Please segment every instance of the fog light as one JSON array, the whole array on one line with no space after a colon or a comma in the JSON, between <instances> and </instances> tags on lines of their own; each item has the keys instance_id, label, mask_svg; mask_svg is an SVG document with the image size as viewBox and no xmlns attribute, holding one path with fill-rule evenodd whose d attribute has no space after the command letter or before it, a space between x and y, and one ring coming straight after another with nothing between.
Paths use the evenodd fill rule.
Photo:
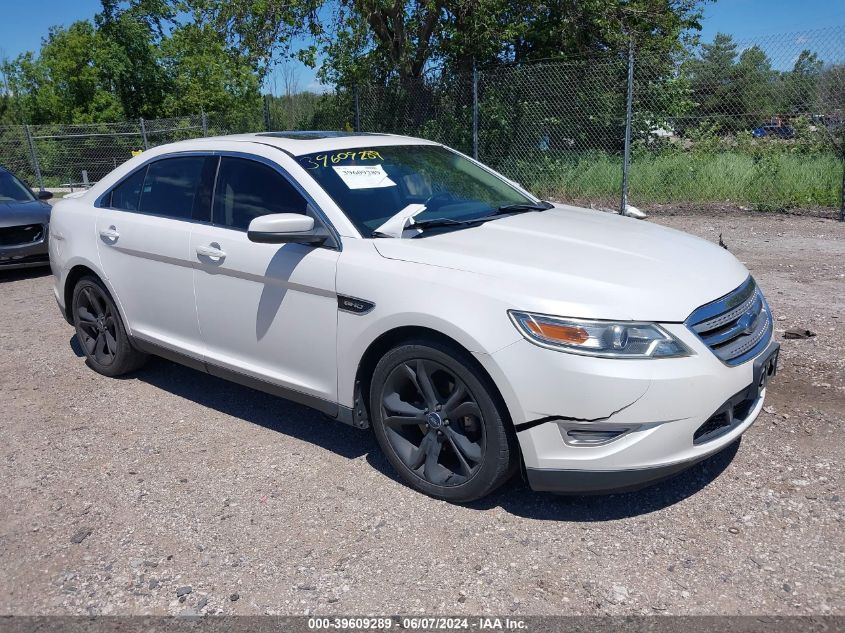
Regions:
<instances>
[{"instance_id":1,"label":"fog light","mask_svg":"<svg viewBox=\"0 0 845 633\"><path fill-rule=\"evenodd\" d=\"M609 443L621 437L631 431L632 427L603 427L597 428L573 426L565 427L561 426L560 430L563 438L566 444L574 446L597 446Z\"/></svg>"}]
</instances>

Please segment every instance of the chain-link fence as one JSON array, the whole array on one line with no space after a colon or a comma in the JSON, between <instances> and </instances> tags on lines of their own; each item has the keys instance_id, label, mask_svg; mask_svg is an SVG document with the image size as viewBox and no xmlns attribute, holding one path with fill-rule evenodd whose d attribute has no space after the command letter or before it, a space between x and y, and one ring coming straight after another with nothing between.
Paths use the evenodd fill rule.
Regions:
<instances>
[{"instance_id":1,"label":"chain-link fence","mask_svg":"<svg viewBox=\"0 0 845 633\"><path fill-rule=\"evenodd\" d=\"M633 49L583 58L481 68L474 72L446 74L436 71L414 82L359 86L351 98L360 130L402 133L440 140L471 154L543 196L584 205L620 209L625 197L631 205L647 208L664 205L722 205L766 209L842 207L845 124L845 28L841 27L741 42L722 36L680 55Z\"/></svg>"},{"instance_id":2,"label":"chain-link fence","mask_svg":"<svg viewBox=\"0 0 845 633\"><path fill-rule=\"evenodd\" d=\"M196 115L159 119L140 119L136 121L115 123L30 125L0 126L0 164L11 170L31 185L55 189L88 187L135 154L151 147L192 138L275 129L274 124L282 114L278 108L273 108L274 117L264 122L261 111L230 113L200 113ZM319 109L329 111L337 99L336 95L326 95L319 98L320 107L309 110L312 118ZM342 127L349 118L347 113L342 117L322 116L328 127ZM296 123L301 126L306 122L301 120Z\"/></svg>"},{"instance_id":3,"label":"chain-link fence","mask_svg":"<svg viewBox=\"0 0 845 633\"><path fill-rule=\"evenodd\" d=\"M203 114L197 116L129 122L67 125L0 126L0 161L24 179L41 187L81 187L97 181L135 153L156 145L208 134L208 118Z\"/></svg>"},{"instance_id":4,"label":"chain-link fence","mask_svg":"<svg viewBox=\"0 0 845 633\"><path fill-rule=\"evenodd\" d=\"M322 95L308 93L266 98L255 110L108 124L17 126L0 127L0 162L39 186L56 187L94 182L140 149L191 137L270 129L339 129L407 134L437 140L474 156L544 197L596 207L620 209L624 199L636 207L722 205L765 209L842 208L845 146L845 28L837 27L740 43L724 35L681 54L632 49L579 58L480 68L463 72L430 71L421 78L366 83Z\"/></svg>"}]
</instances>

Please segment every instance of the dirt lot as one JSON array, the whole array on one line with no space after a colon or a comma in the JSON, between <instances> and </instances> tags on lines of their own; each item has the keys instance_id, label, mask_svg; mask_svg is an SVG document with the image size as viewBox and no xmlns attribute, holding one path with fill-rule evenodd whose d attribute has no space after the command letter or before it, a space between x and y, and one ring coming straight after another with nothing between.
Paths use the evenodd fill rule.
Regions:
<instances>
[{"instance_id":1,"label":"dirt lot","mask_svg":"<svg viewBox=\"0 0 845 633\"><path fill-rule=\"evenodd\" d=\"M449 505L415 493L395 480L370 434L332 422L309 410L160 360L124 380L107 379L89 370L74 351L73 331L58 314L46 272L0 274L0 394L4 426L0 448L0 614L330 613L601 614L845 614L845 548L842 492L845 445L845 224L823 218L731 213L659 215L653 220L717 241L719 237L752 270L776 313L777 338L782 341L781 368L764 412L739 445L669 482L638 493L606 497L564 498L534 493L517 479L485 501L468 507ZM804 340L781 340L786 328L808 328L818 335Z\"/></svg>"}]
</instances>

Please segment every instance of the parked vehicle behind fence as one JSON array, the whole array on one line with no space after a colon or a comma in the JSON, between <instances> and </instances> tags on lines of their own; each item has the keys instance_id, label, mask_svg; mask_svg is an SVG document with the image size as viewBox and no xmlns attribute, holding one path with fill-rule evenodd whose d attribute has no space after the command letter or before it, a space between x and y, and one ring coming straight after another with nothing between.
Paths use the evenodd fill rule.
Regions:
<instances>
[{"instance_id":1,"label":"parked vehicle behind fence","mask_svg":"<svg viewBox=\"0 0 845 633\"><path fill-rule=\"evenodd\" d=\"M756 138L762 138L766 137L786 139L792 139L795 135L795 131L792 127L784 125L763 125L752 130L752 136Z\"/></svg>"}]
</instances>

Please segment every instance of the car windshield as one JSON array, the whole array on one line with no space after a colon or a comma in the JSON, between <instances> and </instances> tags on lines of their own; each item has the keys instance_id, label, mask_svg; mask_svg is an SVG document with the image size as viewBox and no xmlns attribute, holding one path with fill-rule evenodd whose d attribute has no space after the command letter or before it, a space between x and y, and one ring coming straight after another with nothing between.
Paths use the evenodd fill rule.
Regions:
<instances>
[{"instance_id":1,"label":"car windshield","mask_svg":"<svg viewBox=\"0 0 845 633\"><path fill-rule=\"evenodd\" d=\"M35 198L31 191L17 178L10 173L5 171L0 171L0 202L18 201L23 202L35 200Z\"/></svg>"},{"instance_id":2,"label":"car windshield","mask_svg":"<svg viewBox=\"0 0 845 633\"><path fill-rule=\"evenodd\" d=\"M501 208L512 205L532 205L536 202L500 178L453 151L434 145L367 147L314 153L297 157L299 162L340 207L363 235L368 237L387 220L410 205L424 205L424 209L415 216L415 222L441 219L457 223L487 216Z\"/></svg>"}]
</instances>

